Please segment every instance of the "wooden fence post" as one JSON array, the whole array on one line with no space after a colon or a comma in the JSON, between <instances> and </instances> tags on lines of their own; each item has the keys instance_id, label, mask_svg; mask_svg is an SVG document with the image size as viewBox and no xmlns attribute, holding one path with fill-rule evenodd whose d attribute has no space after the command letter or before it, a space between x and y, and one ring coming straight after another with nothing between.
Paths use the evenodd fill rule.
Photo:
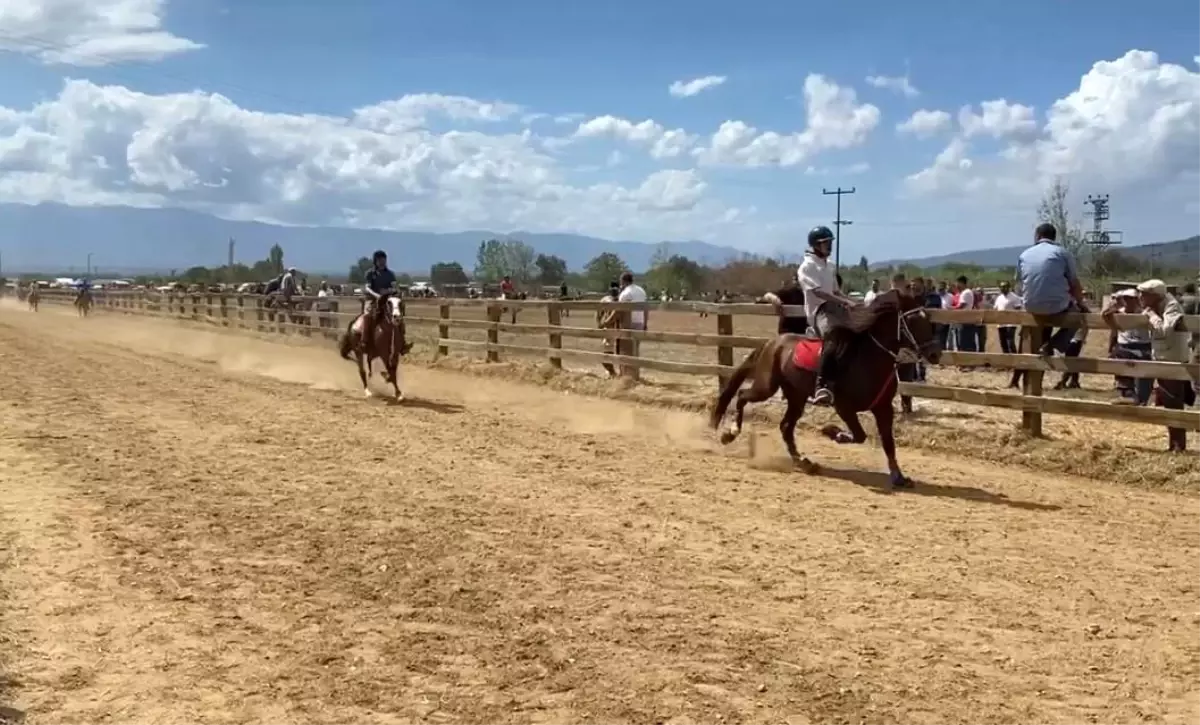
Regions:
<instances>
[{"instance_id":1,"label":"wooden fence post","mask_svg":"<svg viewBox=\"0 0 1200 725\"><path fill-rule=\"evenodd\" d=\"M561 327L562 319L562 309L559 303L551 302L547 307L547 314L548 324L553 327ZM553 349L562 350L562 336L560 332L551 331L549 334L549 346ZM563 362L561 356L550 356L550 363L553 368L561 369Z\"/></svg>"},{"instance_id":2,"label":"wooden fence post","mask_svg":"<svg viewBox=\"0 0 1200 725\"><path fill-rule=\"evenodd\" d=\"M629 357L638 357L638 346L635 340L628 337L618 337L615 346L618 355ZM618 369L621 377L627 377L636 381L640 379L640 368L635 365L621 364ZM627 310L618 310L619 329L630 332L632 311Z\"/></svg>"},{"instance_id":3,"label":"wooden fence post","mask_svg":"<svg viewBox=\"0 0 1200 725\"><path fill-rule=\"evenodd\" d=\"M488 319L492 324L487 331L487 342L491 345L499 344L499 334L498 325L501 319L502 309L501 305L487 305L487 312ZM497 362L500 360L499 351L489 347L487 351L487 362Z\"/></svg>"},{"instance_id":4,"label":"wooden fence post","mask_svg":"<svg viewBox=\"0 0 1200 725\"><path fill-rule=\"evenodd\" d=\"M451 306L447 303L439 304L439 319L446 321L438 324L438 336L439 340L446 340L450 339L450 332ZM449 346L440 342L437 349L437 357L449 356Z\"/></svg>"},{"instance_id":5,"label":"wooden fence post","mask_svg":"<svg viewBox=\"0 0 1200 725\"><path fill-rule=\"evenodd\" d=\"M213 295L210 293L205 295L205 320L211 323L215 315L213 309Z\"/></svg>"},{"instance_id":6,"label":"wooden fence post","mask_svg":"<svg viewBox=\"0 0 1200 725\"><path fill-rule=\"evenodd\" d=\"M717 314L717 329L718 335L727 336L732 336L734 331L733 322L733 316L722 312ZM734 359L734 347L721 345L717 349L717 361L718 365L727 366L732 366ZM719 376L719 385L722 389L730 377L724 373Z\"/></svg>"},{"instance_id":7,"label":"wooden fence post","mask_svg":"<svg viewBox=\"0 0 1200 725\"><path fill-rule=\"evenodd\" d=\"M1029 370L1023 377L1023 396L1041 397L1043 393L1043 370ZM1022 418L1022 428L1028 434L1039 437L1043 435L1042 420L1042 413L1038 411L1023 411ZM1044 343L1043 336L1043 327L1039 326L1023 328L1023 332L1030 343L1030 353L1040 356L1040 349Z\"/></svg>"},{"instance_id":8,"label":"wooden fence post","mask_svg":"<svg viewBox=\"0 0 1200 725\"><path fill-rule=\"evenodd\" d=\"M257 321L256 330L258 332L266 332L266 316L262 296L255 296L255 304Z\"/></svg>"},{"instance_id":9,"label":"wooden fence post","mask_svg":"<svg viewBox=\"0 0 1200 725\"><path fill-rule=\"evenodd\" d=\"M240 294L236 297L237 305L237 327L240 329L245 327L245 313L244 296Z\"/></svg>"},{"instance_id":10,"label":"wooden fence post","mask_svg":"<svg viewBox=\"0 0 1200 725\"><path fill-rule=\"evenodd\" d=\"M194 321L199 319L200 315L199 313L200 297L198 294L192 294L191 297L192 308L191 317Z\"/></svg>"}]
</instances>

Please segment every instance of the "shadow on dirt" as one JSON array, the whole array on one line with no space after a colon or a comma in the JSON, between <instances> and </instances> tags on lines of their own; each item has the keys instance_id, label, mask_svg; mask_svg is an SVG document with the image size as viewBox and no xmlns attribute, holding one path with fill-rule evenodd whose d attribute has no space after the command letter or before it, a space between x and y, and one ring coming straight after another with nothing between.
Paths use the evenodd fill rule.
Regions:
<instances>
[{"instance_id":1,"label":"shadow on dirt","mask_svg":"<svg viewBox=\"0 0 1200 725\"><path fill-rule=\"evenodd\" d=\"M1030 511L1043 511L1047 512L1061 510L1061 506L1013 499L975 487L947 485L924 482L914 478L912 488L896 489L890 485L888 474L880 472L838 468L822 465L819 475L845 481L868 488L879 494L888 495L913 495L955 499L1001 506Z\"/></svg>"},{"instance_id":2,"label":"shadow on dirt","mask_svg":"<svg viewBox=\"0 0 1200 725\"><path fill-rule=\"evenodd\" d=\"M387 405L397 407L426 410L441 414L458 414L464 412L464 406L456 404L424 399L423 398L407 396L400 400L396 400L390 397L384 399Z\"/></svg>"}]
</instances>

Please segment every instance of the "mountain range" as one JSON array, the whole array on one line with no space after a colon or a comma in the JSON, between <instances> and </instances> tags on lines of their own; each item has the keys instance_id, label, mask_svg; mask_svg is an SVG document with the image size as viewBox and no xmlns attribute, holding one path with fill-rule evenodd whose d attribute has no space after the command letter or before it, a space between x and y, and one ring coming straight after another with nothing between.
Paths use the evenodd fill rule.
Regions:
<instances>
[{"instance_id":1,"label":"mountain range","mask_svg":"<svg viewBox=\"0 0 1200 725\"><path fill-rule=\"evenodd\" d=\"M220 266L227 261L229 239L235 239L235 260L246 264L263 259L276 242L284 249L286 261L308 271L343 272L360 256L369 256L377 247L388 251L393 269L423 275L437 262L458 261L468 270L473 269L479 244L486 239L520 239L541 253L562 257L571 269L582 269L589 260L604 252L615 252L635 271L648 268L660 245L630 241L614 241L575 234L515 232L501 233L485 230L443 233L321 227L296 227L244 221L231 221L192 211L166 208L78 207L47 203L35 205L0 204L0 250L8 250L5 267L12 271L35 271L71 268L85 270L90 252L92 266L108 274L151 272L195 266ZM742 250L698 241L667 242L669 254L678 254L706 264L719 264L745 254Z\"/></svg>"},{"instance_id":2,"label":"mountain range","mask_svg":"<svg viewBox=\"0 0 1200 725\"><path fill-rule=\"evenodd\" d=\"M265 258L272 244L282 245L288 262L308 271L339 273L377 248L388 250L394 269L422 275L436 262L459 261L467 270L473 268L479 243L486 239L521 239L541 253L562 257L571 269L582 269L588 261L604 251L616 253L634 270L646 270L660 247L656 244L632 241L616 241L575 234L522 232L498 233L486 230L443 233L321 227L290 227L257 222L227 220L194 211L167 208L79 207L47 203L36 205L0 204L0 271L83 271L89 264L107 274L153 273L199 265L218 266L227 261L229 239L236 239L235 260L246 264ZM1181 268L1200 267L1200 235L1175 241L1117 248L1121 253L1157 265ZM903 261L927 268L954 262L990 267L1012 266L1023 247L1001 247L909 260L899 260L872 265L883 266ZM747 254L733 247L698 241L666 241L666 250L712 266Z\"/></svg>"},{"instance_id":3,"label":"mountain range","mask_svg":"<svg viewBox=\"0 0 1200 725\"><path fill-rule=\"evenodd\" d=\"M1145 244L1133 246L1116 246L1109 248L1141 262L1151 262L1156 266L1189 269L1200 267L1200 235L1167 242ZM915 265L924 268L934 268L951 263L971 264L987 268L1014 266L1019 255L1027 247L1023 246L1014 246L956 252L951 254L908 260L893 260L871 265L876 268L903 263Z\"/></svg>"}]
</instances>

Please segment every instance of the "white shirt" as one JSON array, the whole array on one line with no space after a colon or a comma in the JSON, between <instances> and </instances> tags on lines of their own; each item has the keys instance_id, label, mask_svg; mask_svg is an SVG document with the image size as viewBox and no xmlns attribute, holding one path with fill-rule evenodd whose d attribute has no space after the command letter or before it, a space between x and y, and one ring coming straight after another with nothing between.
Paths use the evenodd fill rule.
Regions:
<instances>
[{"instance_id":1,"label":"white shirt","mask_svg":"<svg viewBox=\"0 0 1200 725\"><path fill-rule=\"evenodd\" d=\"M999 294L995 299L993 304L993 308L998 311L1015 310L1020 310L1023 305L1022 298L1010 291L1011 292ZM1018 327L1015 325L1002 325L1002 327Z\"/></svg>"},{"instance_id":2,"label":"white shirt","mask_svg":"<svg viewBox=\"0 0 1200 725\"><path fill-rule=\"evenodd\" d=\"M952 309L953 295L949 292L941 293L942 307L944 309Z\"/></svg>"},{"instance_id":3,"label":"white shirt","mask_svg":"<svg viewBox=\"0 0 1200 725\"><path fill-rule=\"evenodd\" d=\"M957 309L969 310L974 308L974 293L972 289L966 288L961 291L959 295L959 305Z\"/></svg>"},{"instance_id":4,"label":"white shirt","mask_svg":"<svg viewBox=\"0 0 1200 725\"><path fill-rule=\"evenodd\" d=\"M803 261L797 270L797 281L804 293L804 304L807 318L811 321L815 318L816 311L824 301L813 294L814 290L821 290L831 295L837 290L836 272L826 259L822 259L811 253L806 253Z\"/></svg>"},{"instance_id":5,"label":"white shirt","mask_svg":"<svg viewBox=\"0 0 1200 725\"><path fill-rule=\"evenodd\" d=\"M644 289L638 285L632 283L621 290L617 301L623 303L647 302L647 295ZM645 312L638 310L630 312L630 321L633 326L644 329L645 325Z\"/></svg>"},{"instance_id":6,"label":"white shirt","mask_svg":"<svg viewBox=\"0 0 1200 725\"><path fill-rule=\"evenodd\" d=\"M864 297L864 304L868 305L878 296L878 292L873 290L869 290Z\"/></svg>"}]
</instances>

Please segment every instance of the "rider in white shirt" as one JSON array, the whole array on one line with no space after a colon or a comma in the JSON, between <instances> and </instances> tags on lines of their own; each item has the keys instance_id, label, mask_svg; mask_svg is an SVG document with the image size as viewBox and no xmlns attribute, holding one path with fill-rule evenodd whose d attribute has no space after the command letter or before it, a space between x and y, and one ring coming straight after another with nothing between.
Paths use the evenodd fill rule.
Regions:
<instances>
[{"instance_id":1,"label":"rider in white shirt","mask_svg":"<svg viewBox=\"0 0 1200 725\"><path fill-rule=\"evenodd\" d=\"M804 293L806 315L817 334L827 341L831 331L847 321L849 307L858 304L840 291L835 267L828 263L834 237L827 227L819 226L812 229L808 236L809 249L797 271L797 279ZM821 359L818 370L817 389L809 402L816 405L830 405L834 402L833 387L837 361L830 345L824 344L822 350Z\"/></svg>"}]
</instances>

